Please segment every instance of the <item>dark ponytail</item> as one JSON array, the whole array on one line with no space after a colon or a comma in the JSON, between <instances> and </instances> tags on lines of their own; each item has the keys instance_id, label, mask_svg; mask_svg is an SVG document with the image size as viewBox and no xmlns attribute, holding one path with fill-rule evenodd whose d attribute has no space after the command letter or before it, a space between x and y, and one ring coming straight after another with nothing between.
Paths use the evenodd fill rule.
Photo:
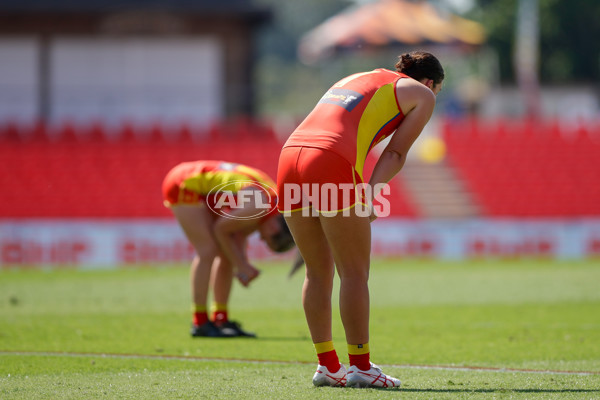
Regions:
<instances>
[{"instance_id":1,"label":"dark ponytail","mask_svg":"<svg viewBox=\"0 0 600 400\"><path fill-rule=\"evenodd\" d=\"M408 53L404 53L398 57L398 61L395 66L397 71L405 74L416 80L420 81L425 78L433 80L435 85L442 82L444 78L444 71L438 59L430 53L418 51Z\"/></svg>"}]
</instances>

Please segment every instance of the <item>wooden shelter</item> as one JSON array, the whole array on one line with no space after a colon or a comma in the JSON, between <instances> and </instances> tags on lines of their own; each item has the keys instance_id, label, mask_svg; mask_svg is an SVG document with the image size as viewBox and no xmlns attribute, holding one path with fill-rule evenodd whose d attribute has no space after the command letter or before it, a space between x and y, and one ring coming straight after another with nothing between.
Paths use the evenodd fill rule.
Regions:
<instances>
[{"instance_id":1,"label":"wooden shelter","mask_svg":"<svg viewBox=\"0 0 600 400\"><path fill-rule=\"evenodd\" d=\"M183 102L174 108L173 115L194 113L195 108L212 107L206 114L216 118L242 114L251 115L253 111L254 30L271 18L270 10L243 0L85 0L2 0L0 4L0 91L5 93L5 99L0 93L0 105L15 108L14 113L45 118L61 117L65 113L110 115L109 103L113 102L113 109L128 107L133 110L144 108L146 116L179 100L178 87L193 106L188 110ZM114 59L118 65L124 66L122 73L133 77L130 81L122 81L110 65L100 68L109 59ZM203 86L207 87L208 98L197 97ZM194 87L194 71L204 77ZM149 71L146 76L136 76L135 68ZM80 76L90 82L88 86L76 80L73 76ZM156 83L163 79L169 87L160 89ZM192 80L186 89L184 77L187 73ZM125 93L124 88L130 83L138 86ZM87 98L79 94L85 85L89 94ZM146 103L135 103L135 98L145 98ZM14 101L24 103L22 109L17 109ZM121 88L108 94L108 87ZM177 66L169 57L181 60ZM17 81L23 87L15 87Z\"/></svg>"}]
</instances>

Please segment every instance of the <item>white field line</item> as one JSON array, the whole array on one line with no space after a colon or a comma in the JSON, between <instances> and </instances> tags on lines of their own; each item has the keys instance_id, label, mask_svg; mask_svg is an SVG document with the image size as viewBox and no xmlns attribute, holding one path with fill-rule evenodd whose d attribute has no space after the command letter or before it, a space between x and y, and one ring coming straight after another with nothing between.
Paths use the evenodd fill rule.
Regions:
<instances>
[{"instance_id":1,"label":"white field line","mask_svg":"<svg viewBox=\"0 0 600 400\"><path fill-rule=\"evenodd\" d=\"M39 356L68 357L93 357L125 359L179 360L183 361L212 362L246 363L265 364L302 365L314 364L313 362L297 361L287 361L225 358L216 358L193 356L159 355L129 354L103 353L65 352L38 352L16 351L0 351L0 355ZM583 371L549 370L526 369L514 368L492 367L466 366L430 365L396 364L380 364L381 366L386 367L405 369L439 370L454 371L468 371L485 372L508 373L547 374L554 375L600 375L600 371Z\"/></svg>"}]
</instances>

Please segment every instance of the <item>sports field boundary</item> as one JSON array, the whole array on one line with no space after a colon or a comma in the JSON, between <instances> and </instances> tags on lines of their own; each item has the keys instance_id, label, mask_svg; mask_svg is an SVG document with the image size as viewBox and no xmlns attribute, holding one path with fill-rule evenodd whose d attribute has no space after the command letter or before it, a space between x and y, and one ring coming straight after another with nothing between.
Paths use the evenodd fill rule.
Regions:
<instances>
[{"instance_id":1,"label":"sports field boundary","mask_svg":"<svg viewBox=\"0 0 600 400\"><path fill-rule=\"evenodd\" d=\"M120 359L172 360L202 362L218 362L241 363L268 364L295 365L311 365L315 362L301 361L286 361L276 360L254 359L223 358L215 357L188 356L168 355L135 354L121 353L98 353L76 352L48 352L26 351L0 351L0 356L41 356L64 357L94 357ZM600 375L600 371L581 371L563 370L531 369L500 367L468 366L436 365L398 364L378 364L383 367L408 369L459 371L490 372L503 373L543 374L554 375L579 375L583 376Z\"/></svg>"}]
</instances>

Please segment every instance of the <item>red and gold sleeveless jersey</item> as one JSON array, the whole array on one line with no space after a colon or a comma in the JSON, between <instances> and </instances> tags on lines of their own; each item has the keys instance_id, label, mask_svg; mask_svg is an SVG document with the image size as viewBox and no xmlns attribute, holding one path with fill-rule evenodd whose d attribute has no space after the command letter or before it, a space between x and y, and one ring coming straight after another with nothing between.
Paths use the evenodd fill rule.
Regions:
<instances>
[{"instance_id":1,"label":"red and gold sleeveless jersey","mask_svg":"<svg viewBox=\"0 0 600 400\"><path fill-rule=\"evenodd\" d=\"M399 106L395 91L397 81L408 76L397 72L385 69L377 69L372 71L354 74L339 81L328 90L311 112L289 137L284 147L299 146L320 148L336 152L350 162L362 178L364 165L368 153L375 145L395 131L405 117Z\"/></svg>"},{"instance_id":2,"label":"red and gold sleeveless jersey","mask_svg":"<svg viewBox=\"0 0 600 400\"><path fill-rule=\"evenodd\" d=\"M185 162L178 165L169 172L163 184L163 191L167 200L165 205L200 201L209 202L214 200L211 195L218 191L226 191L235 194L242 189L251 186L259 186L270 194L270 196L275 202L277 198L275 182L265 173L257 169L240 164L222 161L210 160L200 160L202 161Z\"/></svg>"},{"instance_id":3,"label":"red and gold sleeveless jersey","mask_svg":"<svg viewBox=\"0 0 600 400\"><path fill-rule=\"evenodd\" d=\"M196 192L203 195L207 194L217 187L221 189L235 193L244 188L255 183L259 183L272 188L276 186L272 179L266 174L257 169L240 164L221 161L206 160L202 161L184 163L185 167L181 168L182 180L180 184L188 190Z\"/></svg>"}]
</instances>

